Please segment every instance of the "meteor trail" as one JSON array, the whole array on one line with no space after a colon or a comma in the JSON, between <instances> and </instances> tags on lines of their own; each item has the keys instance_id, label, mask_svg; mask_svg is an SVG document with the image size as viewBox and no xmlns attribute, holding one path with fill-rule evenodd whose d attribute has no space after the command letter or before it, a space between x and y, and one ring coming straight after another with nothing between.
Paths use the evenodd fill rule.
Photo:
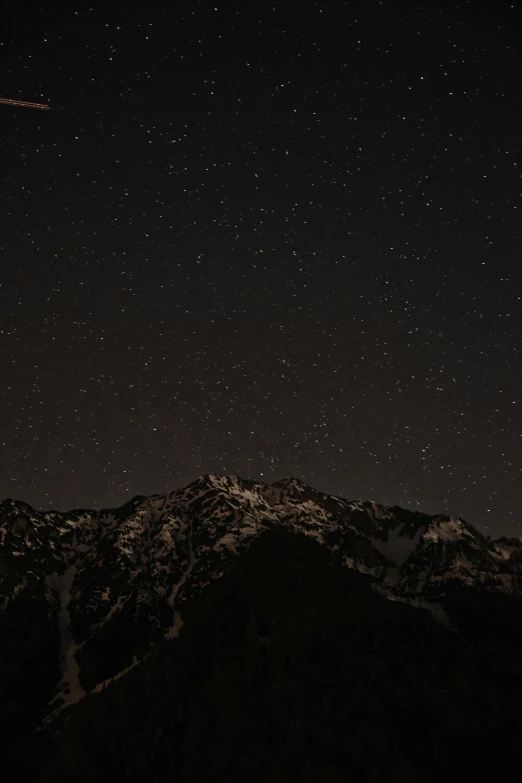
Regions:
<instances>
[{"instance_id":1,"label":"meteor trail","mask_svg":"<svg viewBox=\"0 0 522 783\"><path fill-rule=\"evenodd\" d=\"M18 100L14 99L0 98L0 104L4 104L18 106L40 109L44 110L48 110L50 109L49 105L40 103Z\"/></svg>"}]
</instances>

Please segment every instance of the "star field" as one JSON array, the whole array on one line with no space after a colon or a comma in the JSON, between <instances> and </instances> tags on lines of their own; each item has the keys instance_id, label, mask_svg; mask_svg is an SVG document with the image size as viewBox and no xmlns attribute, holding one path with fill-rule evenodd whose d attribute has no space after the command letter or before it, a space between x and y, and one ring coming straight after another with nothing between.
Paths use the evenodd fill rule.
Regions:
<instances>
[{"instance_id":1,"label":"star field","mask_svg":"<svg viewBox=\"0 0 522 783\"><path fill-rule=\"evenodd\" d=\"M293 474L325 492L459 515L491 535L522 535L521 303L522 289L520 224L522 213L520 5L507 3L253 2L69 4L27 15L19 5L7 4L0 34L1 97L48 103L50 112L0 105L2 184L0 191L0 497L18 497L41 509L119 505L134 494L170 491L209 471L274 481Z\"/></svg>"}]
</instances>

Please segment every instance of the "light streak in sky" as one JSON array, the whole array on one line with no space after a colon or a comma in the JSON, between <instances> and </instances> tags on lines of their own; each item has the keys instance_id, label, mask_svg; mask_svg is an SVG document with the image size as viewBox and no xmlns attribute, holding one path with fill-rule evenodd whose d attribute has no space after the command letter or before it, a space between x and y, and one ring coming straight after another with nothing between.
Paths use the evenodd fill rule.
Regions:
<instances>
[{"instance_id":1,"label":"light streak in sky","mask_svg":"<svg viewBox=\"0 0 522 783\"><path fill-rule=\"evenodd\" d=\"M46 110L50 109L49 105L45 104L14 99L0 98L0 104L4 104L18 106L40 109Z\"/></svg>"}]
</instances>

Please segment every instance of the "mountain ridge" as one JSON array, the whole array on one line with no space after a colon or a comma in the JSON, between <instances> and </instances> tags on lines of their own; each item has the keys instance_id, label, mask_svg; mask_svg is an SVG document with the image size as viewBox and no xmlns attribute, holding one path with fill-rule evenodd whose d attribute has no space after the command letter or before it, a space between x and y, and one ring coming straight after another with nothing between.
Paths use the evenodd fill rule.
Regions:
<instances>
[{"instance_id":1,"label":"mountain ridge","mask_svg":"<svg viewBox=\"0 0 522 783\"><path fill-rule=\"evenodd\" d=\"M371 501L351 500L320 492L294 476L271 484L229 475L203 474L185 487L164 494L136 495L117 508L36 511L26 502L7 499L0 503L0 611L3 638L18 625L21 606L27 601L47 626L44 658L48 657L50 670L44 715L52 716L101 688L137 664L159 638L176 639L194 600L228 570L229 562L265 531L282 526L310 537L340 557L343 564L369 582L382 596L428 610L441 622L449 623L445 608L449 592L459 587L522 595L522 542L511 539L490 540L461 518L444 515L429 515Z\"/></svg>"}]
</instances>

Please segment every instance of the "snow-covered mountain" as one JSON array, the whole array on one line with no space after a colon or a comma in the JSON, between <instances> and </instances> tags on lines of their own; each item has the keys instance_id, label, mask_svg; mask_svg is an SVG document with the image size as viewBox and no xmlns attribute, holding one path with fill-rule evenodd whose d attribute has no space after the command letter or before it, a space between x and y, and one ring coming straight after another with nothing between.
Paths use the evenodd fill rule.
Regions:
<instances>
[{"instance_id":1,"label":"snow-covered mountain","mask_svg":"<svg viewBox=\"0 0 522 783\"><path fill-rule=\"evenodd\" d=\"M135 665L157 639L177 637L192 600L226 571L228 562L262 532L275 526L287 526L314 538L339 556L348 568L358 571L388 598L431 608L441 616L445 596L456 585L522 593L522 542L518 539L490 541L462 519L439 515L431 516L369 501L343 499L320 492L292 477L270 485L233 476L202 475L188 486L165 495L136 496L120 508L107 510L37 511L21 501L5 500L0 506L0 639L23 639L32 629L21 626L20 615L30 607L29 618L45 629L45 652L37 654L56 658L56 667L49 663L50 712L77 701Z\"/></svg>"}]
</instances>

